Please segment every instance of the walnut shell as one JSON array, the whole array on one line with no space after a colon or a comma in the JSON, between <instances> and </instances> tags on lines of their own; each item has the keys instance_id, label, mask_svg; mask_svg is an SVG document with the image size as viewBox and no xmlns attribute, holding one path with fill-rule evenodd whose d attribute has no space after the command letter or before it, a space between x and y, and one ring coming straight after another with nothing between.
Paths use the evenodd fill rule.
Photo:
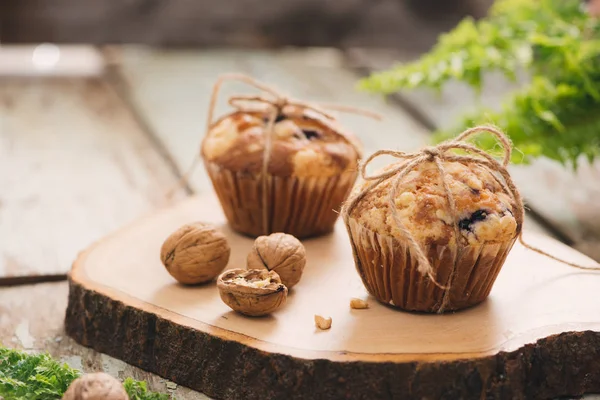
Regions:
<instances>
[{"instance_id":1,"label":"walnut shell","mask_svg":"<svg viewBox=\"0 0 600 400\"><path fill-rule=\"evenodd\" d=\"M198 284L207 282L212 280L222 272L228 263L231 250L226 237L213 226L205 223L198 222L184 225L169 236L163 244L161 250L161 260L170 274L179 282L183 284Z\"/></svg>"},{"instance_id":2,"label":"walnut shell","mask_svg":"<svg viewBox=\"0 0 600 400\"><path fill-rule=\"evenodd\" d=\"M226 304L235 311L250 316L261 316L269 314L285 304L287 299L288 289L281 281L280 277L276 272L263 269L253 269L249 270L239 269L234 269L225 272L218 277L217 284L221 299Z\"/></svg>"},{"instance_id":3,"label":"walnut shell","mask_svg":"<svg viewBox=\"0 0 600 400\"><path fill-rule=\"evenodd\" d=\"M61 400L130 400L120 381L110 375L103 373L91 373L82 376L73 381L63 396Z\"/></svg>"},{"instance_id":4,"label":"walnut shell","mask_svg":"<svg viewBox=\"0 0 600 400\"><path fill-rule=\"evenodd\" d=\"M306 254L304 246L298 239L291 235L283 233L274 233L268 236L261 236L256 239L253 247L247 258L247 269L264 269L277 272L285 286L290 288L297 284L300 280L306 263Z\"/></svg>"}]
</instances>

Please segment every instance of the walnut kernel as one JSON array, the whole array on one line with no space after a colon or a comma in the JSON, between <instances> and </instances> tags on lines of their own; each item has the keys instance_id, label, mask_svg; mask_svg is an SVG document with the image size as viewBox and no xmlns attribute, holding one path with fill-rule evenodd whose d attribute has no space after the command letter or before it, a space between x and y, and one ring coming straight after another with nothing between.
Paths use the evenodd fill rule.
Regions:
<instances>
[{"instance_id":1,"label":"walnut kernel","mask_svg":"<svg viewBox=\"0 0 600 400\"><path fill-rule=\"evenodd\" d=\"M353 309L365 309L369 308L367 301L357 298L352 298L350 302L350 307Z\"/></svg>"},{"instance_id":2,"label":"walnut kernel","mask_svg":"<svg viewBox=\"0 0 600 400\"><path fill-rule=\"evenodd\" d=\"M291 288L299 282L303 272L306 262L306 254L304 246L298 239L291 235L283 233L274 233L270 235L258 237L255 241L252 249L247 258L247 269L264 269L277 272L286 287Z\"/></svg>"},{"instance_id":3,"label":"walnut kernel","mask_svg":"<svg viewBox=\"0 0 600 400\"><path fill-rule=\"evenodd\" d=\"M281 281L280 277L276 272L263 269L253 269L249 270L239 269L234 269L225 272L220 275L217 281L217 284L222 301L235 311L250 316L261 316L269 314L284 305L287 299L288 288Z\"/></svg>"},{"instance_id":4,"label":"walnut kernel","mask_svg":"<svg viewBox=\"0 0 600 400\"><path fill-rule=\"evenodd\" d=\"M213 226L205 223L198 222L184 225L168 237L163 244L161 250L161 260L170 274L179 282L183 284L198 284L210 281L216 277L226 266L229 260L231 250L226 237Z\"/></svg>"},{"instance_id":5,"label":"walnut kernel","mask_svg":"<svg viewBox=\"0 0 600 400\"><path fill-rule=\"evenodd\" d=\"M315 315L314 318L316 327L317 327L322 330L327 330L331 328L332 323L332 319L333 318L329 317L326 318L319 315Z\"/></svg>"},{"instance_id":6,"label":"walnut kernel","mask_svg":"<svg viewBox=\"0 0 600 400\"><path fill-rule=\"evenodd\" d=\"M120 381L113 377L105 373L91 373L82 376L72 382L63 396L61 400L130 400Z\"/></svg>"}]
</instances>

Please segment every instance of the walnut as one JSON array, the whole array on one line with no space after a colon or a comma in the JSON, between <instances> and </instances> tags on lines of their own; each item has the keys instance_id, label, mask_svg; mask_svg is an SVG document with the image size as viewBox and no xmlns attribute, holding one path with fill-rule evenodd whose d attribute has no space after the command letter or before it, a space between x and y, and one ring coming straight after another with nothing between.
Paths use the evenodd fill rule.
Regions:
<instances>
[{"instance_id":1,"label":"walnut","mask_svg":"<svg viewBox=\"0 0 600 400\"><path fill-rule=\"evenodd\" d=\"M322 330L327 330L331 328L332 323L332 319L333 318L329 317L326 318L319 315L315 315L314 318L316 327L317 327Z\"/></svg>"},{"instance_id":2,"label":"walnut","mask_svg":"<svg viewBox=\"0 0 600 400\"><path fill-rule=\"evenodd\" d=\"M599 17L600 15L600 0L588 0L586 5L587 11L592 17Z\"/></svg>"},{"instance_id":3,"label":"walnut","mask_svg":"<svg viewBox=\"0 0 600 400\"><path fill-rule=\"evenodd\" d=\"M61 400L130 400L120 381L113 377L105 373L89 373L73 381L63 396Z\"/></svg>"},{"instance_id":4,"label":"walnut","mask_svg":"<svg viewBox=\"0 0 600 400\"><path fill-rule=\"evenodd\" d=\"M353 309L365 309L369 308L367 301L357 298L352 298L350 302L350 307Z\"/></svg>"},{"instance_id":5,"label":"walnut","mask_svg":"<svg viewBox=\"0 0 600 400\"><path fill-rule=\"evenodd\" d=\"M199 284L213 280L228 264L231 250L225 236L212 225L197 222L190 224L184 225L168 237L163 244L161 250L161 260L170 274L179 282L183 284Z\"/></svg>"},{"instance_id":6,"label":"walnut","mask_svg":"<svg viewBox=\"0 0 600 400\"><path fill-rule=\"evenodd\" d=\"M286 287L291 288L299 282L306 263L306 254L304 246L298 239L291 235L283 233L274 233L268 236L261 236L256 239L253 247L247 258L247 269L260 269L265 268L270 271L275 271L280 276L283 283Z\"/></svg>"},{"instance_id":7,"label":"walnut","mask_svg":"<svg viewBox=\"0 0 600 400\"><path fill-rule=\"evenodd\" d=\"M263 269L253 269L249 270L239 269L234 269L225 272L218 277L217 284L221 298L226 305L238 312L250 316L261 316L269 314L285 304L287 298L288 290L276 272Z\"/></svg>"}]
</instances>

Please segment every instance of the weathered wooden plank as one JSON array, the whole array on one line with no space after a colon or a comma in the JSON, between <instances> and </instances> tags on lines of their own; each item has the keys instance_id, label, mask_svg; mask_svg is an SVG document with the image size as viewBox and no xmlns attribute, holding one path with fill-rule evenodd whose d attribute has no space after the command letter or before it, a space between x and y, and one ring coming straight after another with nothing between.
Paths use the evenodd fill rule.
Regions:
<instances>
[{"instance_id":1,"label":"weathered wooden plank","mask_svg":"<svg viewBox=\"0 0 600 400\"><path fill-rule=\"evenodd\" d=\"M124 104L102 78L0 78L0 219L0 285L38 279L42 276L64 277L77 253L89 244L150 209L164 203L164 195L177 179L155 148L154 144L140 128Z\"/></svg>"},{"instance_id":2,"label":"weathered wooden plank","mask_svg":"<svg viewBox=\"0 0 600 400\"><path fill-rule=\"evenodd\" d=\"M599 194L600 161L591 164L583 162L581 167L576 171L566 168L554 161L544 158L540 158L527 165L512 166L512 174L526 200L527 205L551 225L554 230L581 251L600 261L600 255L597 249L600 245L600 204L596 200ZM526 77L522 75L517 83L510 82L499 75L490 74L486 78L481 97L477 98L471 89L465 85L455 82L449 84L438 94L432 91L420 90L398 93L397 96L411 107L422 122L432 128L452 128L461 114L475 109L480 104L497 109L505 95L518 87L520 83L526 81ZM353 66L361 68L366 72L387 69L396 62L407 61L417 56L413 53L383 52L356 49L348 54Z\"/></svg>"},{"instance_id":3,"label":"weathered wooden plank","mask_svg":"<svg viewBox=\"0 0 600 400\"><path fill-rule=\"evenodd\" d=\"M257 47L295 45L300 46L345 46L349 45L427 47L433 43L436 33L452 26L465 14L480 16L484 13L491 0L463 0L449 2L445 0L409 1L381 0L376 2L368 0L342 0L325 2L317 0L287 0L274 6L259 0L229 1L211 0L193 1L179 0L161 1L157 0L109 1L55 0L51 2L38 0L21 0L0 3L0 37L7 43L25 43L48 41L58 43L141 43L157 45L250 46Z\"/></svg>"},{"instance_id":4,"label":"weathered wooden plank","mask_svg":"<svg viewBox=\"0 0 600 400\"><path fill-rule=\"evenodd\" d=\"M180 170L186 170L196 154L203 132L211 88L218 75L224 72L243 72L276 86L290 95L301 99L331 103L342 103L374 110L384 117L383 123L362 117L340 114L342 121L360 137L368 154L383 148L402 150L413 150L427 143L429 136L427 130L412 117L398 107L378 97L359 92L355 88L358 77L356 73L345 67L345 59L340 51L332 49L303 49L275 51L160 51L135 48L126 48L118 52L115 59L124 80L122 86L133 107L137 109L141 117L163 144ZM198 191L208 190L210 186L205 171L197 171L192 180L192 187ZM237 84L225 88L222 98L245 88ZM545 230L529 218L528 226L539 231ZM226 105L222 101L217 112L226 112Z\"/></svg>"},{"instance_id":5,"label":"weathered wooden plank","mask_svg":"<svg viewBox=\"0 0 600 400\"><path fill-rule=\"evenodd\" d=\"M9 288L0 288L0 344L10 348L24 349L28 351L39 353L43 352L49 354L74 368L87 372L103 371L121 379L128 377L146 381L150 389L164 393L171 393L176 398L182 400L205 400L209 398L202 394L180 386L106 355L94 351L78 344L64 333L63 324L67 304L68 288L67 281L58 283L47 283Z\"/></svg>"}]
</instances>

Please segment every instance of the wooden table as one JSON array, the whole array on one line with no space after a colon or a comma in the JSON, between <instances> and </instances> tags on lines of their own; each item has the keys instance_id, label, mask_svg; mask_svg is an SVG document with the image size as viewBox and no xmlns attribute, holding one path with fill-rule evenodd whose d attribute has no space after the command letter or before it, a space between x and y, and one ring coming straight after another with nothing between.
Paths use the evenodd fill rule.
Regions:
<instances>
[{"instance_id":1,"label":"wooden table","mask_svg":"<svg viewBox=\"0 0 600 400\"><path fill-rule=\"evenodd\" d=\"M441 98L433 99L425 91L387 100L355 91L356 80L369 69L384 67L391 60L415 55L390 55L328 49L280 50L222 50L168 51L137 47L95 49L87 47L0 48L0 264L0 342L6 346L48 352L73 366L88 371L102 370L120 377L131 376L149 381L151 389L172 392L180 399L202 399L206 397L104 355L81 347L64 335L62 327L68 292L65 277L76 254L90 243L142 215L170 203L166 195L194 159L201 139L210 89L216 77L222 72L243 72L269 82L300 98L348 104L373 109L386 116L385 124L358 117L344 117L344 121L361 137L368 153L381 148L413 150L427 143L432 127L446 125L459 107L469 107L473 100L460 87L443 93ZM596 242L600 236L600 207L591 200L600 193L600 168L598 163L571 174L544 159L526 167L517 167L513 172L533 212L528 214L527 227L556 237L599 259ZM211 190L204 172L197 171L189 185L176 191L175 200L191 194ZM486 91L486 101L496 102L501 88L492 86Z\"/></svg>"}]
</instances>

